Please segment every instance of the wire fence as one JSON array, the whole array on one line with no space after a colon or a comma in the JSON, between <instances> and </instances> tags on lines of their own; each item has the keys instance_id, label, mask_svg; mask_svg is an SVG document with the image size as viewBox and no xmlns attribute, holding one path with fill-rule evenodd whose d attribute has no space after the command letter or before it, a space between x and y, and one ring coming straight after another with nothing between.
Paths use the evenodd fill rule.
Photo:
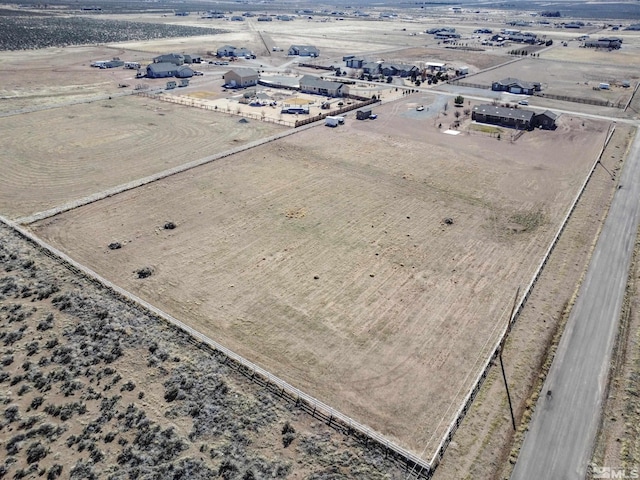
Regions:
<instances>
[{"instance_id":1,"label":"wire fence","mask_svg":"<svg viewBox=\"0 0 640 480\"><path fill-rule=\"evenodd\" d=\"M491 367L502 349L513 326L519 317L532 291L567 225L595 170L615 130L615 124L610 129L602 147L563 220L532 279L523 294L514 312L496 343L491 354L486 360L483 368L465 398L454 419L450 424L437 449L430 463L432 470L436 469L443 457L446 450L459 426L467 413L489 373Z\"/></svg>"}]
</instances>

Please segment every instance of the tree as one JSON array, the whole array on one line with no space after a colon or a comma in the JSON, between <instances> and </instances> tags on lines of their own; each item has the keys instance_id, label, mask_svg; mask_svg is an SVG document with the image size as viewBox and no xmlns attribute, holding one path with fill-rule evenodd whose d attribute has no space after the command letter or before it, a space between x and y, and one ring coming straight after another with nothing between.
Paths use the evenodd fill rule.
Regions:
<instances>
[{"instance_id":1,"label":"tree","mask_svg":"<svg viewBox=\"0 0 640 480\"><path fill-rule=\"evenodd\" d=\"M393 82L393 78L392 76L388 76L386 80L387 83L390 84Z\"/></svg>"},{"instance_id":2,"label":"tree","mask_svg":"<svg viewBox=\"0 0 640 480\"><path fill-rule=\"evenodd\" d=\"M454 117L455 115L456 119L460 117L460 115L461 115L459 110L456 110L454 113Z\"/></svg>"},{"instance_id":3,"label":"tree","mask_svg":"<svg viewBox=\"0 0 640 480\"><path fill-rule=\"evenodd\" d=\"M459 95L454 98L454 103L456 106L460 106L463 105L464 101L464 98L460 95Z\"/></svg>"}]
</instances>

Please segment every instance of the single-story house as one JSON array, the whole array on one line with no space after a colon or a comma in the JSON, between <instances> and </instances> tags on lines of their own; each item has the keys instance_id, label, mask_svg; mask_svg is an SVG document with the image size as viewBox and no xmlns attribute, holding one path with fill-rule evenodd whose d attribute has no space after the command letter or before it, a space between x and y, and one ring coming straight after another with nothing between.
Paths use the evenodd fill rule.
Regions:
<instances>
[{"instance_id":1,"label":"single-story house","mask_svg":"<svg viewBox=\"0 0 640 480\"><path fill-rule=\"evenodd\" d=\"M324 80L314 76L308 75L304 75L300 80L300 91L304 93L309 93L332 97L342 97L348 93L348 87L342 83Z\"/></svg>"},{"instance_id":2,"label":"single-story house","mask_svg":"<svg viewBox=\"0 0 640 480\"><path fill-rule=\"evenodd\" d=\"M252 55L252 52L248 49L244 47L237 47L229 45L226 45L218 49L216 53L217 57L244 57L248 55Z\"/></svg>"},{"instance_id":3,"label":"single-story house","mask_svg":"<svg viewBox=\"0 0 640 480\"><path fill-rule=\"evenodd\" d=\"M192 77L194 73L192 69L183 65L179 66L169 62L163 62L159 63L153 63L147 66L147 78L165 78L169 77L188 78Z\"/></svg>"},{"instance_id":4,"label":"single-story house","mask_svg":"<svg viewBox=\"0 0 640 480\"><path fill-rule=\"evenodd\" d=\"M345 60L346 64L346 67L359 69L363 67L363 66L367 61L367 60L363 58L352 57Z\"/></svg>"},{"instance_id":5,"label":"single-story house","mask_svg":"<svg viewBox=\"0 0 640 480\"><path fill-rule=\"evenodd\" d=\"M318 57L320 53L318 49L314 46L302 45L291 45L288 51L288 55L293 55L313 57Z\"/></svg>"},{"instance_id":6,"label":"single-story house","mask_svg":"<svg viewBox=\"0 0 640 480\"><path fill-rule=\"evenodd\" d=\"M222 76L225 81L225 85L234 88L243 88L257 85L259 77L259 75L257 71L253 69L244 67L239 67L228 71Z\"/></svg>"},{"instance_id":7,"label":"single-story house","mask_svg":"<svg viewBox=\"0 0 640 480\"><path fill-rule=\"evenodd\" d=\"M149 78L161 78L174 77L177 73L178 69L178 65L173 63L165 62L155 63L150 64L146 67L147 72L146 76Z\"/></svg>"},{"instance_id":8,"label":"single-story house","mask_svg":"<svg viewBox=\"0 0 640 480\"><path fill-rule=\"evenodd\" d=\"M542 113L534 115L533 122L533 127L538 127L543 129L552 130L556 128L556 124L555 123L558 117L558 115L548 110L547 110Z\"/></svg>"},{"instance_id":9,"label":"single-story house","mask_svg":"<svg viewBox=\"0 0 640 480\"><path fill-rule=\"evenodd\" d=\"M482 123L497 124L522 129L529 129L533 128L533 124L534 112L527 110L503 107L486 104L476 106L472 108L472 120Z\"/></svg>"},{"instance_id":10,"label":"single-story house","mask_svg":"<svg viewBox=\"0 0 640 480\"><path fill-rule=\"evenodd\" d=\"M516 94L525 94L532 95L535 91L540 91L541 87L540 83L536 82L526 82L514 78L509 77L492 83L492 91L504 91Z\"/></svg>"},{"instance_id":11,"label":"single-story house","mask_svg":"<svg viewBox=\"0 0 640 480\"><path fill-rule=\"evenodd\" d=\"M404 64L383 62L380 66L380 71L385 77L390 76L410 77L414 72L416 76L420 73L420 69L417 66Z\"/></svg>"},{"instance_id":12,"label":"single-story house","mask_svg":"<svg viewBox=\"0 0 640 480\"><path fill-rule=\"evenodd\" d=\"M172 63L176 65L183 65L185 62L185 57L180 54L170 53L172 54L161 55L153 59L153 63Z\"/></svg>"}]
</instances>

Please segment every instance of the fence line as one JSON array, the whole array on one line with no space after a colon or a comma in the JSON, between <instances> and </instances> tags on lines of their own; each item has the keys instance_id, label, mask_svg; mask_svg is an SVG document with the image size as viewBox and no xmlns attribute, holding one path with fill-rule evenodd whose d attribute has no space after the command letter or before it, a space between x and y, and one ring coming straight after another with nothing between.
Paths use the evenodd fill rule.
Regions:
<instances>
[{"instance_id":1,"label":"fence line","mask_svg":"<svg viewBox=\"0 0 640 480\"><path fill-rule=\"evenodd\" d=\"M236 353L130 292L114 284L86 266L78 262L14 222L0 215L0 222L13 230L47 256L60 263L72 272L81 276L130 306L141 310L161 321L165 321L190 337L195 344L220 356L223 363L239 372L255 383L268 389L282 398L293 403L313 416L325 422L332 428L352 436L367 445L372 444L384 451L385 455L403 467L408 474L420 479L429 479L433 472L430 464L376 432L309 395Z\"/></svg>"},{"instance_id":2,"label":"fence line","mask_svg":"<svg viewBox=\"0 0 640 480\"><path fill-rule=\"evenodd\" d=\"M313 117L308 118L301 120L296 121L295 126L296 127L319 121L324 119L328 116L337 115L363 107L371 104L380 102L380 99L367 99L358 103L350 105L346 105L337 110L334 110L330 112L320 114Z\"/></svg>"},{"instance_id":3,"label":"fence line","mask_svg":"<svg viewBox=\"0 0 640 480\"><path fill-rule=\"evenodd\" d=\"M533 277L523 294L516 308L495 345L490 356L486 359L484 367L477 378L458 411L455 418L450 424L437 449L430 463L432 470L437 468L453 436L469 409L485 380L494 361L502 349L513 326L519 317L530 295L559 240L567 224L586 188L615 130L615 124L610 129L603 145L583 183L572 203Z\"/></svg>"},{"instance_id":4,"label":"fence line","mask_svg":"<svg viewBox=\"0 0 640 480\"><path fill-rule=\"evenodd\" d=\"M165 95L155 92L136 91L138 95L153 99L181 105L199 108L207 110L239 116L261 121L273 123L285 126L291 127L295 126L295 122L278 118L274 118L266 115L264 116L243 111L238 108L234 111L231 109L219 109L217 106L208 104L200 100L193 98L185 98L181 96L173 95Z\"/></svg>"}]
</instances>

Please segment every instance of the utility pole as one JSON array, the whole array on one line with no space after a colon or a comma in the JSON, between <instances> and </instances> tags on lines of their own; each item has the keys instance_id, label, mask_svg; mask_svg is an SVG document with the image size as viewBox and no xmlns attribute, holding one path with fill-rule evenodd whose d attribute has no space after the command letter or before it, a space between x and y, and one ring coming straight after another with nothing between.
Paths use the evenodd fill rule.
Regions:
<instances>
[{"instance_id":1,"label":"utility pole","mask_svg":"<svg viewBox=\"0 0 640 480\"><path fill-rule=\"evenodd\" d=\"M502 356L503 347L506 340L506 334L499 349L499 357L503 379L505 384L509 407L511 416L512 424L514 431L516 430L516 426L512 403L507 380ZM508 321L510 323L513 317L520 289L520 287L518 287L514 300L513 306Z\"/></svg>"}]
</instances>

